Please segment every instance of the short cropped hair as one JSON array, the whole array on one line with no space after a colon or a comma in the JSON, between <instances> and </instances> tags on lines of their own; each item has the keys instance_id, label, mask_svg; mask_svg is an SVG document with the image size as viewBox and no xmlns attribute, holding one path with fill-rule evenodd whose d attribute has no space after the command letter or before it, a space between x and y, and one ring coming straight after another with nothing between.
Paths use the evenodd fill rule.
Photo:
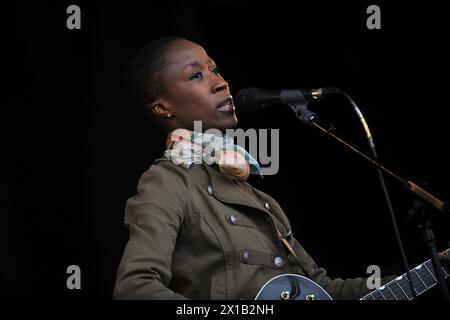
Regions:
<instances>
[{"instance_id":1,"label":"short cropped hair","mask_svg":"<svg viewBox=\"0 0 450 320\"><path fill-rule=\"evenodd\" d=\"M166 75L169 63L167 53L170 45L177 41L186 39L179 37L161 37L149 43L140 50L130 62L128 70L127 80L131 95L135 103L141 108L147 110L147 106L166 92Z\"/></svg>"}]
</instances>

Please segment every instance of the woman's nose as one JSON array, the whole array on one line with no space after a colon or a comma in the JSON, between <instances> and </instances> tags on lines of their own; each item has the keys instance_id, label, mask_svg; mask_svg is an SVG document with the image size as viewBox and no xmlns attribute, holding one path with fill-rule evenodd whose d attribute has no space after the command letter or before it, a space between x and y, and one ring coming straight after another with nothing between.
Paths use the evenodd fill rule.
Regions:
<instances>
[{"instance_id":1,"label":"woman's nose","mask_svg":"<svg viewBox=\"0 0 450 320\"><path fill-rule=\"evenodd\" d=\"M221 79L220 79L213 84L212 89L212 93L216 93L227 89L228 88L228 84L225 80Z\"/></svg>"}]
</instances>

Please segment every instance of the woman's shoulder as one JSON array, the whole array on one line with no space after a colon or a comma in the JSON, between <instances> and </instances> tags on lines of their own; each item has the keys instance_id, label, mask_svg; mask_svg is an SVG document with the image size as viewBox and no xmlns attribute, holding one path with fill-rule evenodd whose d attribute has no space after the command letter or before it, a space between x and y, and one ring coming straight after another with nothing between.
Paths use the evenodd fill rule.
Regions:
<instances>
[{"instance_id":1,"label":"woman's shoulder","mask_svg":"<svg viewBox=\"0 0 450 320\"><path fill-rule=\"evenodd\" d=\"M175 164L166 158L165 157L161 157L161 158L156 159L148 169L142 174L145 175L156 175L177 176L182 176L186 174L186 169L180 166Z\"/></svg>"},{"instance_id":2,"label":"woman's shoulder","mask_svg":"<svg viewBox=\"0 0 450 320\"><path fill-rule=\"evenodd\" d=\"M202 171L201 166L193 165L188 169L180 165L175 164L166 158L159 158L153 162L153 164L142 175L139 180L139 185L153 185L158 188L163 188L167 187L179 189L191 189L192 185L199 182L207 177L203 169Z\"/></svg>"}]
</instances>

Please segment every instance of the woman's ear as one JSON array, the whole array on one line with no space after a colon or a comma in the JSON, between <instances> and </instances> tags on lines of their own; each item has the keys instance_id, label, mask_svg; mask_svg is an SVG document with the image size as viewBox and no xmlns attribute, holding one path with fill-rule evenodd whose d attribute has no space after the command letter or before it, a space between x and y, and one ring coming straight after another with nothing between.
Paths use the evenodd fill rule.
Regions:
<instances>
[{"instance_id":1,"label":"woman's ear","mask_svg":"<svg viewBox=\"0 0 450 320\"><path fill-rule=\"evenodd\" d=\"M174 115L173 114L170 109L170 107L167 103L167 102L162 99L157 99L152 103L148 106L149 110L153 116L157 117L158 118L170 118Z\"/></svg>"}]
</instances>

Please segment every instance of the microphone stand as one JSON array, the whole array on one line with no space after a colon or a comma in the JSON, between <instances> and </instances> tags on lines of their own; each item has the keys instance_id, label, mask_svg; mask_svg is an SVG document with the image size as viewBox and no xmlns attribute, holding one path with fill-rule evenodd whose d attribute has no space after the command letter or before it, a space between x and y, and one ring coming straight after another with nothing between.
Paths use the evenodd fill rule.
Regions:
<instances>
[{"instance_id":1,"label":"microphone stand","mask_svg":"<svg viewBox=\"0 0 450 320\"><path fill-rule=\"evenodd\" d=\"M397 181L401 182L404 187L422 199L420 207L415 203L415 209L410 211L410 216L414 216L419 208L425 210L423 201L436 208L442 213L447 213L449 210L449 203L444 202L430 192L408 179L403 178L392 170L381 164L378 160L371 157L354 145L338 135L333 125L318 118L316 113L310 111L307 107L307 100L301 102L288 104L296 114L296 117L304 123L327 135L365 159L378 168L396 179ZM429 251L436 279L442 292L444 299L450 300L450 297L443 273L439 263L433 230L430 222L431 218L429 213L424 221L422 218L419 227L421 229Z\"/></svg>"},{"instance_id":2,"label":"microphone stand","mask_svg":"<svg viewBox=\"0 0 450 320\"><path fill-rule=\"evenodd\" d=\"M407 215L407 220L416 223L418 227L421 231L425 244L426 243L436 277L437 280L445 299L449 299L448 294L448 289L445 281L445 277L440 266L440 263L437 255L437 251L435 243L436 241L433 230L431 220L432 216L429 211L426 211L428 204L424 203L421 199L415 199L413 206L409 211Z\"/></svg>"}]
</instances>

